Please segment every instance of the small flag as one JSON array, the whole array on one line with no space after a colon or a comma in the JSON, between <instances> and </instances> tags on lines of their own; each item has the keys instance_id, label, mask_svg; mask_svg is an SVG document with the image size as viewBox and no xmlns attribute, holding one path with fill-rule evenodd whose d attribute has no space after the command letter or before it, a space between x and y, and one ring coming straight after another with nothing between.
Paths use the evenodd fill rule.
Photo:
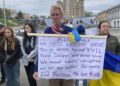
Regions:
<instances>
[{"instance_id":1,"label":"small flag","mask_svg":"<svg viewBox=\"0 0 120 86\"><path fill-rule=\"evenodd\" d=\"M74 43L78 42L82 39L81 38L77 30L78 29L73 29L71 33L70 31L69 35L68 33L70 41Z\"/></svg>"}]
</instances>

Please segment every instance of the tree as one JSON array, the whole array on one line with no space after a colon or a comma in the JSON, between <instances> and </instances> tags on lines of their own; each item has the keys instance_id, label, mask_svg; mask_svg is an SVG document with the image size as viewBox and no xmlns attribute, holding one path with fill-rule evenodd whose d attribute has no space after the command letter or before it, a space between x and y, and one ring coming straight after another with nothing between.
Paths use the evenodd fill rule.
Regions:
<instances>
[{"instance_id":1,"label":"tree","mask_svg":"<svg viewBox=\"0 0 120 86\"><path fill-rule=\"evenodd\" d=\"M1 7L0 9L0 18L4 17L3 16L3 13Z\"/></svg>"},{"instance_id":2,"label":"tree","mask_svg":"<svg viewBox=\"0 0 120 86\"><path fill-rule=\"evenodd\" d=\"M10 9L5 9L6 14L6 18L10 18ZM4 12L3 14L4 9L2 8L0 8L0 18L3 18Z\"/></svg>"},{"instance_id":3,"label":"tree","mask_svg":"<svg viewBox=\"0 0 120 86\"><path fill-rule=\"evenodd\" d=\"M24 15L23 15L22 11L19 11L17 14L17 18L20 19L24 19Z\"/></svg>"},{"instance_id":4,"label":"tree","mask_svg":"<svg viewBox=\"0 0 120 86\"><path fill-rule=\"evenodd\" d=\"M39 17L43 19L47 18L43 15L41 16Z\"/></svg>"},{"instance_id":5,"label":"tree","mask_svg":"<svg viewBox=\"0 0 120 86\"><path fill-rule=\"evenodd\" d=\"M33 19L38 19L38 16L37 15L33 15Z\"/></svg>"},{"instance_id":6,"label":"tree","mask_svg":"<svg viewBox=\"0 0 120 86\"><path fill-rule=\"evenodd\" d=\"M6 18L9 19L10 17L10 9L5 9L6 13Z\"/></svg>"},{"instance_id":7,"label":"tree","mask_svg":"<svg viewBox=\"0 0 120 86\"><path fill-rule=\"evenodd\" d=\"M95 15L91 12L85 12L85 17L91 17Z\"/></svg>"}]
</instances>

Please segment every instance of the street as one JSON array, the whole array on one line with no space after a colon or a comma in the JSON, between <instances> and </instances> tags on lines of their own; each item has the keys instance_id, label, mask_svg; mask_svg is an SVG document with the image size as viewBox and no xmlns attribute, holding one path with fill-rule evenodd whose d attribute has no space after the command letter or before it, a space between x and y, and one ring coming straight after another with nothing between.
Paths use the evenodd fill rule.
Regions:
<instances>
[{"instance_id":1,"label":"street","mask_svg":"<svg viewBox=\"0 0 120 86\"><path fill-rule=\"evenodd\" d=\"M22 61L21 61L20 74L20 80L21 86L29 86L28 82L25 71L24 67L22 63ZM39 86L48 86L48 80L44 80L42 79L37 81L38 85ZM7 86L5 85L6 83L2 85L0 85L1 86ZM1 78L1 74L0 76Z\"/></svg>"}]
</instances>

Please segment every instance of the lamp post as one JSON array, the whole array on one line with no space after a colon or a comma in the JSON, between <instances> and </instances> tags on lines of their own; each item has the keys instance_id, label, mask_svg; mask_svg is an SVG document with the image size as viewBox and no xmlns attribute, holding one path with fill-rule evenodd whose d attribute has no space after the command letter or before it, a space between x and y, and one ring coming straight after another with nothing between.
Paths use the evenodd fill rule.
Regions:
<instances>
[{"instance_id":1,"label":"lamp post","mask_svg":"<svg viewBox=\"0 0 120 86\"><path fill-rule=\"evenodd\" d=\"M6 12L5 5L5 1L3 0L3 8L4 18L4 22L5 28L7 26L6 19Z\"/></svg>"}]
</instances>

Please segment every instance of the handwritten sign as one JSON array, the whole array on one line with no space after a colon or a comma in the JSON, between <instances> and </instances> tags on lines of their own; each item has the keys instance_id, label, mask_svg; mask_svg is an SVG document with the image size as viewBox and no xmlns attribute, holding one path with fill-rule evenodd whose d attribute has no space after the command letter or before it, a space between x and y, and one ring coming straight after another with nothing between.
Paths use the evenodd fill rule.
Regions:
<instances>
[{"instance_id":1,"label":"handwritten sign","mask_svg":"<svg viewBox=\"0 0 120 86\"><path fill-rule=\"evenodd\" d=\"M100 38L102 39L96 38L82 38L81 41L75 44L74 44L70 42L68 37L53 37L42 36L38 37L38 58L39 56L38 63L38 69L39 75L41 78L50 79L98 79L102 77L103 65L104 61L104 57L106 45L106 38Z\"/></svg>"}]
</instances>

